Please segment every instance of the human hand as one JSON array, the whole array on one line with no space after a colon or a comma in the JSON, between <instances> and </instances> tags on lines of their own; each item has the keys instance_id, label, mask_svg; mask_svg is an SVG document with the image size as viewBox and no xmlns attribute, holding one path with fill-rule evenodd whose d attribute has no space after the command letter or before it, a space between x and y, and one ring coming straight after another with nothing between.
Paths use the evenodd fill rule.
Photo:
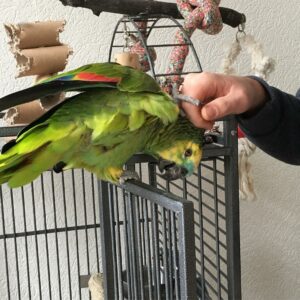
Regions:
<instances>
[{"instance_id":1,"label":"human hand","mask_svg":"<svg viewBox=\"0 0 300 300\"><path fill-rule=\"evenodd\" d=\"M186 76L181 91L184 94L200 100L205 103L203 106L198 107L186 102L182 102L182 106L187 116L195 126L207 129L211 129L215 121L216 120L231 114L239 114L252 111L261 106L267 101L267 95L265 90L259 82L253 79L247 77L233 76L204 72L202 73L191 73Z\"/></svg>"}]
</instances>

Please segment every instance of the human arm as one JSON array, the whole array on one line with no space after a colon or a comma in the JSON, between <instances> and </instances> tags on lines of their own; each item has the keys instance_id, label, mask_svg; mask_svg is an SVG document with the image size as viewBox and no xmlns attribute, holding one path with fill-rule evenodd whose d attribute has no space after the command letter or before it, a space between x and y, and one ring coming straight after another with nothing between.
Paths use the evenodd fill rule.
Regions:
<instances>
[{"instance_id":1,"label":"human arm","mask_svg":"<svg viewBox=\"0 0 300 300\"><path fill-rule=\"evenodd\" d=\"M300 165L300 99L292 95L286 93L276 88L269 85L264 81L259 78L253 78L253 79L259 82L264 87L269 99L264 105L253 114L249 116L246 114L237 115L237 119L240 127L250 140L265 152L274 157L289 164Z\"/></svg>"},{"instance_id":2,"label":"human arm","mask_svg":"<svg viewBox=\"0 0 300 300\"><path fill-rule=\"evenodd\" d=\"M181 104L190 120L197 126L207 128L211 128L215 120L230 114L236 114L240 126L250 140L267 153L279 159L292 164L300 164L300 140L299 136L300 128L300 99L291 95L285 93L269 85L261 79L254 77L246 77L232 76L210 73L203 73L199 74L191 74L187 76L184 82L182 92L193 97L200 99L206 103L203 107L196 108L186 102Z\"/></svg>"}]
</instances>

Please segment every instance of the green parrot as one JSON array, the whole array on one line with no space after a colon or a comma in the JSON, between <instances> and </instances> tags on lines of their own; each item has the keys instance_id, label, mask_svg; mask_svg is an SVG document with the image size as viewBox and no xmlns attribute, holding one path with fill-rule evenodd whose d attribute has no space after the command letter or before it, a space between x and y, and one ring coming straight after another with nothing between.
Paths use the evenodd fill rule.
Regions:
<instances>
[{"instance_id":1,"label":"green parrot","mask_svg":"<svg viewBox=\"0 0 300 300\"><path fill-rule=\"evenodd\" d=\"M179 114L179 107L169 95L161 91L160 87L152 77L141 71L114 63L97 63L84 66L72 71L66 72L49 78L30 88L9 95L0 99L0 104L16 102L18 104L64 91L80 91L77 95L71 97L49 110L42 116L23 129L16 138L3 146L0 158L0 184L7 182L10 187L18 187L29 183L39 176L42 172L53 168L57 172L71 168L83 168L95 174L99 179L115 183L123 182L135 176L122 169L124 165L133 154L140 153L149 154L158 160L158 165L163 177L169 180L177 179L192 174L198 166L202 155L203 130L195 127L185 118Z\"/></svg>"}]
</instances>

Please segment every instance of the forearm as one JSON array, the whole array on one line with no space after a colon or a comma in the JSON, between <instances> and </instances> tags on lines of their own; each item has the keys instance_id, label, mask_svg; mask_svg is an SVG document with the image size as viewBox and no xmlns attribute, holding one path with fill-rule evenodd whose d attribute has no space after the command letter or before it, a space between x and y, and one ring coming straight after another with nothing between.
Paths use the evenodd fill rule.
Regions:
<instances>
[{"instance_id":1,"label":"forearm","mask_svg":"<svg viewBox=\"0 0 300 300\"><path fill-rule=\"evenodd\" d=\"M270 86L257 78L264 86L269 100L257 111L251 115L243 114L237 116L237 119L241 128L250 140L251 140L260 148L267 153L276 158L291 164L300 164L300 99L294 96L290 95Z\"/></svg>"}]
</instances>

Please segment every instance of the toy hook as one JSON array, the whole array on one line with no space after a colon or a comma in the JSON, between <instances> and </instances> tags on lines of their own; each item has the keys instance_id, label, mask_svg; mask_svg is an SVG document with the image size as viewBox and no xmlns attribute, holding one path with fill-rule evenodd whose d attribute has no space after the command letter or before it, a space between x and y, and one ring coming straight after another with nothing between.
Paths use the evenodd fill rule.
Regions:
<instances>
[{"instance_id":1,"label":"toy hook","mask_svg":"<svg viewBox=\"0 0 300 300\"><path fill-rule=\"evenodd\" d=\"M238 30L236 34L236 41L239 42L240 42L241 38L244 36L246 36L245 27L246 27L245 22L242 23L238 25Z\"/></svg>"}]
</instances>

